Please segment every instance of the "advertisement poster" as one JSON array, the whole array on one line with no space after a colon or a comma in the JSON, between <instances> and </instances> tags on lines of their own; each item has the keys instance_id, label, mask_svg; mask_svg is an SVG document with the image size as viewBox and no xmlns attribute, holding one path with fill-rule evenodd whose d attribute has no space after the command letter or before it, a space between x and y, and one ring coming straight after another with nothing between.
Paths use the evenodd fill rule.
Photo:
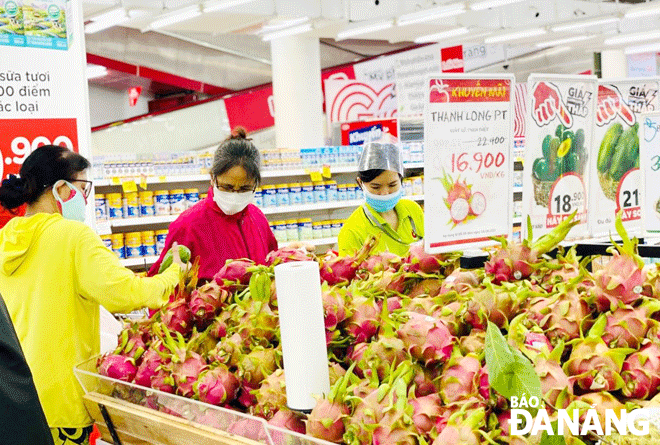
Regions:
<instances>
[{"instance_id":1,"label":"advertisement poster","mask_svg":"<svg viewBox=\"0 0 660 445\"><path fill-rule=\"evenodd\" d=\"M325 94L326 112L330 128L332 123L338 123L385 118L390 118L396 115L397 110L395 86L394 82L365 82L356 80L328 79L325 82Z\"/></svg>"},{"instance_id":2,"label":"advertisement poster","mask_svg":"<svg viewBox=\"0 0 660 445\"><path fill-rule=\"evenodd\" d=\"M51 35L30 34L29 30L33 23L27 21L25 46L0 46L0 145L1 155L0 178L4 179L10 174L17 174L27 156L38 147L49 144L63 145L91 159L88 93L81 2L67 2L71 9L49 8L48 15L40 15L42 21L48 21L60 31ZM0 208L0 227L14 215ZM34 10L30 10L21 15L28 21L34 14ZM89 206L89 217L94 213L93 206ZM89 222L95 219L87 217Z\"/></svg>"},{"instance_id":3,"label":"advertisement poster","mask_svg":"<svg viewBox=\"0 0 660 445\"><path fill-rule=\"evenodd\" d=\"M652 112L650 113L645 113L639 116L640 128L639 132L640 142L641 167L644 173L644 196L643 203L645 227L647 233L660 234L660 187L657 185L660 184L660 112Z\"/></svg>"},{"instance_id":4,"label":"advertisement poster","mask_svg":"<svg viewBox=\"0 0 660 445\"><path fill-rule=\"evenodd\" d=\"M380 141L387 135L391 136L390 140L394 143L398 142L397 129L397 119L386 119L384 120L378 120L362 122L345 123L341 125L341 141L342 145L361 145L373 141Z\"/></svg>"},{"instance_id":5,"label":"advertisement poster","mask_svg":"<svg viewBox=\"0 0 660 445\"><path fill-rule=\"evenodd\" d=\"M425 237L425 250L430 253L437 253L472 247L476 248L495 244L491 237L510 238L512 227L512 170L514 76L444 74L428 77L426 89L426 105L424 114L425 136L424 140L425 184L425 225L430 228Z\"/></svg>"},{"instance_id":6,"label":"advertisement poster","mask_svg":"<svg viewBox=\"0 0 660 445\"><path fill-rule=\"evenodd\" d=\"M621 210L624 227L630 236L642 236L644 231L642 212L643 207L642 172L640 168L640 134L642 130L641 113L658 110L658 81L649 79L628 80L615 81L605 80L599 82L593 145L593 158L590 165L591 173L590 201L589 203L591 236L595 238L616 236L615 221L617 212Z\"/></svg>"},{"instance_id":7,"label":"advertisement poster","mask_svg":"<svg viewBox=\"0 0 660 445\"><path fill-rule=\"evenodd\" d=\"M575 212L578 223L570 232L569 239L587 238L589 234L588 217L589 157L593 155L592 133L598 85L596 76L570 75L552 75L532 74L528 80L528 95L527 118L525 128L525 160L523 206L523 238L527 237L527 216L531 219L533 235L535 239L549 232L561 222Z\"/></svg>"}]
</instances>

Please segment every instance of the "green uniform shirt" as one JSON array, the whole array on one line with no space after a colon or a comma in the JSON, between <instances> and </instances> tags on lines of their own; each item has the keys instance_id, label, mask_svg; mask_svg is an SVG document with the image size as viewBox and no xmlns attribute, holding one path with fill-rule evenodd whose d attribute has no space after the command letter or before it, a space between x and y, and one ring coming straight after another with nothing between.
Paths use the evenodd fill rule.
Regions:
<instances>
[{"instance_id":1,"label":"green uniform shirt","mask_svg":"<svg viewBox=\"0 0 660 445\"><path fill-rule=\"evenodd\" d=\"M343 225L338 237L339 256L352 255L363 246L369 235L381 236L371 253L377 254L386 250L403 257L408 253L409 245L422 239L424 235L424 219L423 210L416 202L406 199L402 199L394 206L400 220L396 231L386 222L380 214L376 212L367 204L356 209ZM380 223L386 233L369 219L365 212L370 212L372 219ZM399 239L405 243L397 242L393 237ZM387 233L392 234L390 238Z\"/></svg>"}]
</instances>

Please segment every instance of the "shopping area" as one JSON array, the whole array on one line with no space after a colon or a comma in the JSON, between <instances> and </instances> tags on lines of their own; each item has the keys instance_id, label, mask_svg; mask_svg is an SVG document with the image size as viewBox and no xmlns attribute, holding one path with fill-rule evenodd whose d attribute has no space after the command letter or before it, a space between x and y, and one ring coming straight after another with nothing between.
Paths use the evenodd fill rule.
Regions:
<instances>
[{"instance_id":1,"label":"shopping area","mask_svg":"<svg viewBox=\"0 0 660 445\"><path fill-rule=\"evenodd\" d=\"M61 146L83 155L91 163L82 182L92 181L93 191L86 199L84 223L100 238L97 295L82 291L65 297L92 310L101 327L91 343L71 345L75 357L64 356L46 369L32 348L45 320L29 313L17 277L8 267L16 222L39 218L32 200L0 212L0 287L56 445L76 443L52 428L80 429L89 442L138 445L211 444L482 445L655 443L660 435L660 153L659 0L338 0L0 0L0 137L2 189L29 179L28 159L43 146ZM54 215L68 219L58 186L76 192L78 176L45 183ZM129 305L124 298L147 302L139 293L156 280L172 282L158 304ZM45 371L76 390L54 401ZM258 182L250 164L250 149L258 152ZM137 280L126 297L121 280ZM86 282L74 273L62 282Z\"/></svg>"}]
</instances>

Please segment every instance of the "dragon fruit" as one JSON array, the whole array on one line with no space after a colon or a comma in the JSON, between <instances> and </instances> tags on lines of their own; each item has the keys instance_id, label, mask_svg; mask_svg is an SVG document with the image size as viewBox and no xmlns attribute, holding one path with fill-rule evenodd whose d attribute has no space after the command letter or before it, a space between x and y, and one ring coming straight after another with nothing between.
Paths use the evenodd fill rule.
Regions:
<instances>
[{"instance_id":1,"label":"dragon fruit","mask_svg":"<svg viewBox=\"0 0 660 445\"><path fill-rule=\"evenodd\" d=\"M444 445L448 444L467 445L482 445L482 437L480 432L481 428L485 427L485 411L482 407L471 411L469 415L462 411L453 414L448 420L447 424L442 430L438 436L431 445Z\"/></svg>"},{"instance_id":2,"label":"dragon fruit","mask_svg":"<svg viewBox=\"0 0 660 445\"><path fill-rule=\"evenodd\" d=\"M408 256L405 259L403 269L407 272L413 273L436 274L444 270L445 266L448 266L451 262L446 254L429 254L425 252L423 244L415 244L410 247Z\"/></svg>"},{"instance_id":3,"label":"dragon fruit","mask_svg":"<svg viewBox=\"0 0 660 445\"><path fill-rule=\"evenodd\" d=\"M200 344L206 340L207 334L195 334L188 343L180 332L174 332L177 338L175 341L170 332L164 324L154 326L157 332L158 332L163 344L171 353L171 361L167 364L167 368L174 380L177 394L186 397L191 397L195 394L193 387L200 374L208 368L206 361L201 355L194 351L198 348Z\"/></svg>"},{"instance_id":4,"label":"dragon fruit","mask_svg":"<svg viewBox=\"0 0 660 445\"><path fill-rule=\"evenodd\" d=\"M396 296L392 296L387 298L387 307L389 312L392 312L398 309L402 309L402 300L400 297Z\"/></svg>"},{"instance_id":5,"label":"dragon fruit","mask_svg":"<svg viewBox=\"0 0 660 445\"><path fill-rule=\"evenodd\" d=\"M503 436L509 436L511 429L510 423L511 417L511 411L507 410L497 415L499 427Z\"/></svg>"},{"instance_id":6,"label":"dragon fruit","mask_svg":"<svg viewBox=\"0 0 660 445\"><path fill-rule=\"evenodd\" d=\"M258 388L266 377L270 375L280 366L281 352L273 348L265 348L261 346L257 346L249 353L244 356L238 365L239 369L239 373L244 382L249 386L253 388Z\"/></svg>"},{"instance_id":7,"label":"dragon fruit","mask_svg":"<svg viewBox=\"0 0 660 445\"><path fill-rule=\"evenodd\" d=\"M579 222L574 221L575 213L563 221L549 233L532 242L532 235L531 224L528 220L528 238L520 244L516 243L509 245L506 239L500 238L502 246L485 264L485 272L493 277L493 282L496 284L528 278L539 265L539 256L548 252L557 246L566 236L572 227Z\"/></svg>"},{"instance_id":8,"label":"dragon fruit","mask_svg":"<svg viewBox=\"0 0 660 445\"><path fill-rule=\"evenodd\" d=\"M461 337L458 339L460 351L465 355L470 353L479 354L484 351L486 334L486 330L477 329L473 329L469 335Z\"/></svg>"},{"instance_id":9,"label":"dragon fruit","mask_svg":"<svg viewBox=\"0 0 660 445\"><path fill-rule=\"evenodd\" d=\"M642 259L637 253L637 239L630 240L623 226L620 211L617 215L615 224L617 231L623 242L621 246L612 240L613 246L607 250L614 255L605 267L595 272L594 277L595 285L591 290L594 301L599 311L615 310L619 301L626 305L632 304L641 298L646 277L646 273L643 268L644 264Z\"/></svg>"},{"instance_id":10,"label":"dragon fruit","mask_svg":"<svg viewBox=\"0 0 660 445\"><path fill-rule=\"evenodd\" d=\"M186 300L182 299L177 299L169 303L161 310L160 318L162 322L169 331L181 333L183 335L188 335L192 329L193 325L193 315Z\"/></svg>"},{"instance_id":11,"label":"dragon fruit","mask_svg":"<svg viewBox=\"0 0 660 445\"><path fill-rule=\"evenodd\" d=\"M368 281L371 288L376 291L402 294L405 290L406 286L406 276L403 271L386 270L370 276L372 280Z\"/></svg>"},{"instance_id":12,"label":"dragon fruit","mask_svg":"<svg viewBox=\"0 0 660 445\"><path fill-rule=\"evenodd\" d=\"M481 279L476 271L468 270L456 269L442 281L442 285L439 294L445 294L449 292L454 291L461 295L468 293L471 290L479 286Z\"/></svg>"},{"instance_id":13,"label":"dragon fruit","mask_svg":"<svg viewBox=\"0 0 660 445\"><path fill-rule=\"evenodd\" d=\"M439 392L440 388L439 376L440 376L442 368L438 367L427 368L420 364L416 363L413 366L413 382L415 390L415 397L422 397Z\"/></svg>"},{"instance_id":14,"label":"dragon fruit","mask_svg":"<svg viewBox=\"0 0 660 445\"><path fill-rule=\"evenodd\" d=\"M374 297L356 296L352 302L352 315L346 321L346 332L353 337L356 343L367 342L377 333L378 326L380 325L379 316L382 309L381 303L376 301Z\"/></svg>"},{"instance_id":15,"label":"dragon fruit","mask_svg":"<svg viewBox=\"0 0 660 445\"><path fill-rule=\"evenodd\" d=\"M374 274L390 269L398 269L402 261L401 257L388 251L384 251L378 254L369 256L367 259L360 264L359 269L364 270L369 273Z\"/></svg>"},{"instance_id":16,"label":"dragon fruit","mask_svg":"<svg viewBox=\"0 0 660 445\"><path fill-rule=\"evenodd\" d=\"M372 440L372 445L390 445L388 444L414 445L418 445L417 435L415 426L409 416L403 413L395 412L391 410L386 413L381 420L373 433Z\"/></svg>"},{"instance_id":17,"label":"dragon fruit","mask_svg":"<svg viewBox=\"0 0 660 445\"><path fill-rule=\"evenodd\" d=\"M573 395L573 383L572 379L568 377L562 368L560 362L564 347L562 342L548 355L539 354L534 361L534 367L541 381L541 388L545 401L554 408L559 409L565 408L570 402Z\"/></svg>"},{"instance_id":18,"label":"dragon fruit","mask_svg":"<svg viewBox=\"0 0 660 445\"><path fill-rule=\"evenodd\" d=\"M445 324L453 336L458 337L464 335L468 325L465 323L464 316L466 310L466 306L463 302L454 301L443 306L434 312L432 316Z\"/></svg>"},{"instance_id":19,"label":"dragon fruit","mask_svg":"<svg viewBox=\"0 0 660 445\"><path fill-rule=\"evenodd\" d=\"M423 436L428 435L437 422L441 414L441 408L442 402L438 394L431 394L423 397L418 397L410 400L410 403L413 407L414 413L412 418L419 434Z\"/></svg>"},{"instance_id":20,"label":"dragon fruit","mask_svg":"<svg viewBox=\"0 0 660 445\"><path fill-rule=\"evenodd\" d=\"M570 281L583 274L583 265L578 261L575 246L571 247L565 255L563 249L560 245L559 250L555 259L547 261L543 264L533 273L532 278L540 284L544 290L551 292L557 284ZM590 259L585 257L584 262Z\"/></svg>"},{"instance_id":21,"label":"dragon fruit","mask_svg":"<svg viewBox=\"0 0 660 445\"><path fill-rule=\"evenodd\" d=\"M320 270L320 274L322 281L326 282L330 285L336 285L342 283L346 284L350 282L354 279L361 264L369 254L376 244L376 238L371 236L354 256L337 257L327 256L321 261Z\"/></svg>"},{"instance_id":22,"label":"dragon fruit","mask_svg":"<svg viewBox=\"0 0 660 445\"><path fill-rule=\"evenodd\" d=\"M200 373L199 377L193 387L195 393L200 401L214 405L223 405L236 399L240 385L238 379L229 370L224 364L216 364L213 368Z\"/></svg>"},{"instance_id":23,"label":"dragon fruit","mask_svg":"<svg viewBox=\"0 0 660 445\"><path fill-rule=\"evenodd\" d=\"M257 389L251 386L246 382L243 382L237 399L238 403L246 409L248 410L255 405L256 405L257 401L256 397L254 394Z\"/></svg>"},{"instance_id":24,"label":"dragon fruit","mask_svg":"<svg viewBox=\"0 0 660 445\"><path fill-rule=\"evenodd\" d=\"M227 333L227 325L225 321L227 317L221 315L221 316L215 318L208 329L210 337L216 340L216 341L226 337Z\"/></svg>"},{"instance_id":25,"label":"dragon fruit","mask_svg":"<svg viewBox=\"0 0 660 445\"><path fill-rule=\"evenodd\" d=\"M622 389L624 396L639 399L649 399L655 396L658 392L660 388L660 346L656 343L647 340L640 350L632 354L626 358L623 364L621 375L625 384Z\"/></svg>"},{"instance_id":26,"label":"dragon fruit","mask_svg":"<svg viewBox=\"0 0 660 445\"><path fill-rule=\"evenodd\" d=\"M488 282L485 287L473 294L467 303L466 307L466 311L463 318L466 323L477 329L485 329L489 320L500 328L507 327L509 321L518 311L522 303L527 297L527 293L513 285L506 283L508 287L500 286L495 286Z\"/></svg>"},{"instance_id":27,"label":"dragon fruit","mask_svg":"<svg viewBox=\"0 0 660 445\"><path fill-rule=\"evenodd\" d=\"M352 394L348 395L348 400L353 401L354 409L353 413L346 421L344 441L349 444L354 444L371 443L373 432L382 418L383 414L383 408L380 403L384 400L385 395L379 395L379 386L366 380L363 380L352 388Z\"/></svg>"},{"instance_id":28,"label":"dragon fruit","mask_svg":"<svg viewBox=\"0 0 660 445\"><path fill-rule=\"evenodd\" d=\"M628 347L636 349L639 347L641 339L645 337L650 327L658 323L650 318L652 314L660 310L660 301L656 300L645 300L640 306L634 307L627 305L620 304L615 310L610 313L606 314L607 324L603 336L603 340L611 347Z\"/></svg>"},{"instance_id":29,"label":"dragon fruit","mask_svg":"<svg viewBox=\"0 0 660 445\"><path fill-rule=\"evenodd\" d=\"M271 419L279 409L286 406L287 399L286 394L284 370L278 369L264 380L258 390L254 392L257 401L256 405L251 407L250 413L261 417L267 420Z\"/></svg>"},{"instance_id":30,"label":"dragon fruit","mask_svg":"<svg viewBox=\"0 0 660 445\"><path fill-rule=\"evenodd\" d=\"M477 393L480 385L480 375L481 365L478 356L471 354L464 356L455 353L450 359L445 366L445 368L440 380L441 389L440 394L444 403L448 404L459 401Z\"/></svg>"},{"instance_id":31,"label":"dragon fruit","mask_svg":"<svg viewBox=\"0 0 660 445\"><path fill-rule=\"evenodd\" d=\"M347 388L353 374L354 365L352 365L344 376L337 381L331 388L330 392L326 398L318 398L316 404L309 415L306 421L306 434L334 443L342 443L342 439L345 432L344 419L350 415L350 411L349 407L345 402L347 395Z\"/></svg>"},{"instance_id":32,"label":"dragon fruit","mask_svg":"<svg viewBox=\"0 0 660 445\"><path fill-rule=\"evenodd\" d=\"M325 327L330 330L335 329L337 325L347 319L350 314L347 310L346 305L346 291L344 288L332 287L328 287L324 284L322 293L322 297L324 312Z\"/></svg>"},{"instance_id":33,"label":"dragon fruit","mask_svg":"<svg viewBox=\"0 0 660 445\"><path fill-rule=\"evenodd\" d=\"M192 292L190 301L189 308L195 318L201 321L208 320L214 318L218 309L224 304L228 297L228 292L220 287L215 281L211 281Z\"/></svg>"},{"instance_id":34,"label":"dragon fruit","mask_svg":"<svg viewBox=\"0 0 660 445\"><path fill-rule=\"evenodd\" d=\"M248 285L252 273L250 269L256 264L251 260L247 259L238 259L234 260L228 260L225 264L214 277L214 279L219 286L226 286L228 290L234 292L240 288L240 285Z\"/></svg>"},{"instance_id":35,"label":"dragon fruit","mask_svg":"<svg viewBox=\"0 0 660 445\"><path fill-rule=\"evenodd\" d=\"M579 396L566 408L569 413L573 413L574 408L575 409L579 410L581 423L585 421L587 409L595 409L602 425L605 425L607 412L608 410L612 410L617 417L621 419L623 413L626 409L626 405L622 404L617 398L607 391L602 391L598 392L591 392Z\"/></svg>"},{"instance_id":36,"label":"dragon fruit","mask_svg":"<svg viewBox=\"0 0 660 445\"><path fill-rule=\"evenodd\" d=\"M436 278L426 278L415 285L407 294L408 298L414 299L420 297L435 297L441 293L441 289L443 285L443 280Z\"/></svg>"},{"instance_id":37,"label":"dragon fruit","mask_svg":"<svg viewBox=\"0 0 660 445\"><path fill-rule=\"evenodd\" d=\"M573 377L578 386L583 390L600 391L612 391L621 389L624 383L620 374L625 357L635 350L627 348L610 349L602 338L603 332L606 325L606 318L602 315L590 330L588 337L578 340L573 346L569 360L563 365L563 369L568 375Z\"/></svg>"},{"instance_id":38,"label":"dragon fruit","mask_svg":"<svg viewBox=\"0 0 660 445\"><path fill-rule=\"evenodd\" d=\"M157 370L155 375L151 379L151 388L167 393L171 394L175 394L175 382L170 371L162 364Z\"/></svg>"},{"instance_id":39,"label":"dragon fruit","mask_svg":"<svg viewBox=\"0 0 660 445\"><path fill-rule=\"evenodd\" d=\"M265 266L275 266L282 263L301 261L314 261L314 255L309 253L303 248L294 248L289 246L285 246L268 254L265 260Z\"/></svg>"},{"instance_id":40,"label":"dragon fruit","mask_svg":"<svg viewBox=\"0 0 660 445\"><path fill-rule=\"evenodd\" d=\"M286 408L280 408L268 422L269 425L282 428L296 432L296 433L305 434L306 430L302 415L294 412ZM286 439L283 434L275 431L271 431L271 435L275 444L284 444Z\"/></svg>"},{"instance_id":41,"label":"dragon fruit","mask_svg":"<svg viewBox=\"0 0 660 445\"><path fill-rule=\"evenodd\" d=\"M134 359L123 355L113 354L109 354L101 358L98 366L98 370L100 374L111 378L123 381L132 382L134 379L137 372Z\"/></svg>"},{"instance_id":42,"label":"dragon fruit","mask_svg":"<svg viewBox=\"0 0 660 445\"><path fill-rule=\"evenodd\" d=\"M212 362L215 361L225 364L231 368L237 367L244 354L244 340L239 333L235 333L230 336L225 337L219 342L215 350L208 354Z\"/></svg>"},{"instance_id":43,"label":"dragon fruit","mask_svg":"<svg viewBox=\"0 0 660 445\"><path fill-rule=\"evenodd\" d=\"M151 378L156 375L158 367L163 364L167 364L169 360L164 358L158 348L163 344L158 341L149 348L142 357L142 361L135 374L134 383L146 387L151 387Z\"/></svg>"},{"instance_id":44,"label":"dragon fruit","mask_svg":"<svg viewBox=\"0 0 660 445\"><path fill-rule=\"evenodd\" d=\"M441 321L429 316L425 316L414 312L407 312L408 319L398 330L398 334L410 355L428 365L442 363L446 361L451 355L455 340L446 325Z\"/></svg>"},{"instance_id":45,"label":"dragon fruit","mask_svg":"<svg viewBox=\"0 0 660 445\"><path fill-rule=\"evenodd\" d=\"M439 305L436 299L420 296L408 300L404 300L403 304L403 308L409 312L413 312L424 315L431 315L439 309Z\"/></svg>"},{"instance_id":46,"label":"dragon fruit","mask_svg":"<svg viewBox=\"0 0 660 445\"><path fill-rule=\"evenodd\" d=\"M509 324L507 340L510 345L520 351L533 361L539 353L544 353L548 354L553 350L553 346L549 338L544 334L542 329L534 322L529 319L529 313L521 313L515 317Z\"/></svg>"}]
</instances>

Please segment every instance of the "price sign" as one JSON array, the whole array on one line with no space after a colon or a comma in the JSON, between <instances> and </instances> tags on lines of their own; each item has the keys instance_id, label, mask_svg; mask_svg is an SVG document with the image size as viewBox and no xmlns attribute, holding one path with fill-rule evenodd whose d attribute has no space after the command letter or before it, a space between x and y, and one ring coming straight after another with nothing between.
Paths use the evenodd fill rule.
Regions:
<instances>
[{"instance_id":1,"label":"price sign","mask_svg":"<svg viewBox=\"0 0 660 445\"><path fill-rule=\"evenodd\" d=\"M660 112L652 112L639 115L640 127L640 163L644 187L642 206L644 218L644 225L647 232L652 233L660 233L660 187L657 186L660 184Z\"/></svg>"},{"instance_id":2,"label":"price sign","mask_svg":"<svg viewBox=\"0 0 660 445\"><path fill-rule=\"evenodd\" d=\"M614 223L617 211L623 210L622 219L625 228L629 235L642 236L644 232L643 214L642 175L639 169L640 163L640 135L645 131L641 117L642 113L658 110L658 81L649 79L629 79L613 81L604 80L599 83L593 149L593 161L591 165L590 225L592 236L608 238L612 234L616 234Z\"/></svg>"},{"instance_id":3,"label":"price sign","mask_svg":"<svg viewBox=\"0 0 660 445\"><path fill-rule=\"evenodd\" d=\"M434 230L427 230L425 238L425 251L434 253L466 249L472 247L481 247L494 244L491 237L510 237L512 226L512 168L513 76L484 76L461 74L428 77L427 83L425 117L425 225Z\"/></svg>"},{"instance_id":4,"label":"price sign","mask_svg":"<svg viewBox=\"0 0 660 445\"><path fill-rule=\"evenodd\" d=\"M587 168L591 156L592 134L597 87L596 76L563 76L531 75L528 81L528 103L526 121L525 161L523 203L523 221L531 220L534 239L550 231L571 214L577 212L578 225L571 230L567 239L583 238L588 236L589 172ZM522 224L523 238L527 237L527 224Z\"/></svg>"}]
</instances>

